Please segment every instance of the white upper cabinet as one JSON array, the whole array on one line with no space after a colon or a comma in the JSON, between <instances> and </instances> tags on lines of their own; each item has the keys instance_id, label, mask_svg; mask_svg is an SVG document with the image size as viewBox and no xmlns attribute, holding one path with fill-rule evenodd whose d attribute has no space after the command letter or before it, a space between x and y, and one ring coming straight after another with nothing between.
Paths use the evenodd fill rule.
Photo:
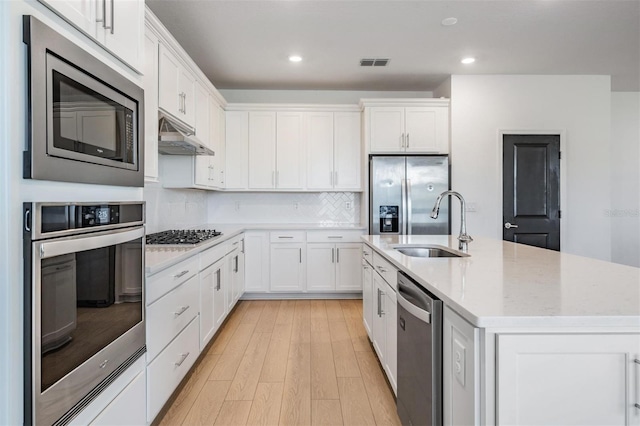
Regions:
<instances>
[{"instance_id":1,"label":"white upper cabinet","mask_svg":"<svg viewBox=\"0 0 640 426\"><path fill-rule=\"evenodd\" d=\"M91 37L125 63L138 72L143 72L144 28L144 0L39 0L77 28Z\"/></svg>"},{"instance_id":2,"label":"white upper cabinet","mask_svg":"<svg viewBox=\"0 0 640 426\"><path fill-rule=\"evenodd\" d=\"M158 116L157 112L158 108L158 48L159 44L158 37L148 28L146 28L145 35L145 63L143 81L144 88L145 114L145 160L144 167L146 180L154 181L158 179Z\"/></svg>"},{"instance_id":3,"label":"white upper cabinet","mask_svg":"<svg viewBox=\"0 0 640 426\"><path fill-rule=\"evenodd\" d=\"M215 154L212 160L213 185L217 188L225 188L225 161L226 157L225 136L226 129L225 122L225 112L215 100L213 96L209 96L210 108L210 135L211 147Z\"/></svg>"},{"instance_id":4,"label":"white upper cabinet","mask_svg":"<svg viewBox=\"0 0 640 426\"><path fill-rule=\"evenodd\" d=\"M272 189L276 187L276 113L267 111L253 111L249 113L249 142L248 146L249 184L249 189Z\"/></svg>"},{"instance_id":5,"label":"white upper cabinet","mask_svg":"<svg viewBox=\"0 0 640 426\"><path fill-rule=\"evenodd\" d=\"M336 112L334 115L334 174L333 185L334 189L360 191L362 190L361 171L361 116L360 112Z\"/></svg>"},{"instance_id":6,"label":"white upper cabinet","mask_svg":"<svg viewBox=\"0 0 640 426\"><path fill-rule=\"evenodd\" d=\"M195 87L196 79L182 64L178 58L165 46L161 42L159 50L159 107L189 125L195 127Z\"/></svg>"},{"instance_id":7,"label":"white upper cabinet","mask_svg":"<svg viewBox=\"0 0 640 426\"><path fill-rule=\"evenodd\" d=\"M307 188L312 189L325 190L329 190L333 188L334 173L334 113L330 112L311 112L307 114L306 127L305 131L307 140Z\"/></svg>"},{"instance_id":8,"label":"white upper cabinet","mask_svg":"<svg viewBox=\"0 0 640 426\"><path fill-rule=\"evenodd\" d=\"M198 81L195 84L195 124L196 132L195 136L202 144L212 148L210 133L210 109L209 94L206 88Z\"/></svg>"},{"instance_id":9,"label":"white upper cabinet","mask_svg":"<svg viewBox=\"0 0 640 426\"><path fill-rule=\"evenodd\" d=\"M304 170L305 146L303 136L303 113L295 112L278 112L276 120L276 170L275 187L283 189L304 189Z\"/></svg>"},{"instance_id":10,"label":"white upper cabinet","mask_svg":"<svg viewBox=\"0 0 640 426\"><path fill-rule=\"evenodd\" d=\"M245 111L226 111L225 116L226 129L225 136L225 189L247 189L249 175L248 168L249 126L249 112Z\"/></svg>"},{"instance_id":11,"label":"white upper cabinet","mask_svg":"<svg viewBox=\"0 0 640 426\"><path fill-rule=\"evenodd\" d=\"M434 99L406 100L396 99L394 100L365 100L361 103L365 106L365 128L367 141L370 153L449 153L449 101L445 99Z\"/></svg>"}]
</instances>

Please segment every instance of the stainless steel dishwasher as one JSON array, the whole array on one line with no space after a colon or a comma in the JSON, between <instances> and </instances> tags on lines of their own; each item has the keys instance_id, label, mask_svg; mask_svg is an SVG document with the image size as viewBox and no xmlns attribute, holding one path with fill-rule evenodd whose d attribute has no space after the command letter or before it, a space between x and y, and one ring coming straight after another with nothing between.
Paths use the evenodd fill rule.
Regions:
<instances>
[{"instance_id":1,"label":"stainless steel dishwasher","mask_svg":"<svg viewBox=\"0 0 640 426\"><path fill-rule=\"evenodd\" d=\"M397 310L398 321L397 346L397 411L403 425L421 426L442 425L442 301L425 290L406 275L399 271L398 275Z\"/></svg>"}]
</instances>

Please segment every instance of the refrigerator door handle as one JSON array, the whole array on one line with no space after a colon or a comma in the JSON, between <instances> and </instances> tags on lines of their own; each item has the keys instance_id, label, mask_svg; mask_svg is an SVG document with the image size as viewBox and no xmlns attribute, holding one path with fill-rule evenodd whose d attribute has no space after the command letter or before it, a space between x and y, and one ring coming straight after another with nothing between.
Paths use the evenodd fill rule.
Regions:
<instances>
[{"instance_id":1,"label":"refrigerator door handle","mask_svg":"<svg viewBox=\"0 0 640 426\"><path fill-rule=\"evenodd\" d=\"M406 235L407 223L407 208L406 185L406 179L401 179L401 205L402 213L401 211L402 222L402 226L401 233Z\"/></svg>"},{"instance_id":2,"label":"refrigerator door handle","mask_svg":"<svg viewBox=\"0 0 640 426\"><path fill-rule=\"evenodd\" d=\"M406 219L407 217L406 224L406 235L412 235L412 208L411 185L411 180L407 179L405 184L406 188Z\"/></svg>"}]
</instances>

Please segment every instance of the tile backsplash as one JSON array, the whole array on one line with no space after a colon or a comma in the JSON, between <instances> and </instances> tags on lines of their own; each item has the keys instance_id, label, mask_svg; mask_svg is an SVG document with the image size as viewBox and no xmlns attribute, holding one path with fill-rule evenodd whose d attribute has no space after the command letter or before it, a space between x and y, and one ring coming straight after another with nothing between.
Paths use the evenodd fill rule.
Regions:
<instances>
[{"instance_id":1,"label":"tile backsplash","mask_svg":"<svg viewBox=\"0 0 640 426\"><path fill-rule=\"evenodd\" d=\"M151 233L174 228L186 228L204 224L208 222L207 205L208 192L194 189L166 189L157 183L145 183L143 194L146 202L146 215L147 233Z\"/></svg>"},{"instance_id":2,"label":"tile backsplash","mask_svg":"<svg viewBox=\"0 0 640 426\"><path fill-rule=\"evenodd\" d=\"M222 223L345 223L354 224L360 222L360 194L349 192L325 192L321 193L210 193L207 198L208 206L208 222L213 224Z\"/></svg>"}]
</instances>

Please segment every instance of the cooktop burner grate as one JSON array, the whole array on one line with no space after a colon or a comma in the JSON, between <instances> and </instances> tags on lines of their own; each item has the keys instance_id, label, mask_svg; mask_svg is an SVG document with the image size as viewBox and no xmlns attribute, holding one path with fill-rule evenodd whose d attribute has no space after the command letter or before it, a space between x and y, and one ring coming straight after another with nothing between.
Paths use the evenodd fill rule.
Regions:
<instances>
[{"instance_id":1,"label":"cooktop burner grate","mask_svg":"<svg viewBox=\"0 0 640 426\"><path fill-rule=\"evenodd\" d=\"M218 236L222 235L221 232L214 230L169 230L148 235L146 235L146 244L151 245L194 245Z\"/></svg>"}]
</instances>

